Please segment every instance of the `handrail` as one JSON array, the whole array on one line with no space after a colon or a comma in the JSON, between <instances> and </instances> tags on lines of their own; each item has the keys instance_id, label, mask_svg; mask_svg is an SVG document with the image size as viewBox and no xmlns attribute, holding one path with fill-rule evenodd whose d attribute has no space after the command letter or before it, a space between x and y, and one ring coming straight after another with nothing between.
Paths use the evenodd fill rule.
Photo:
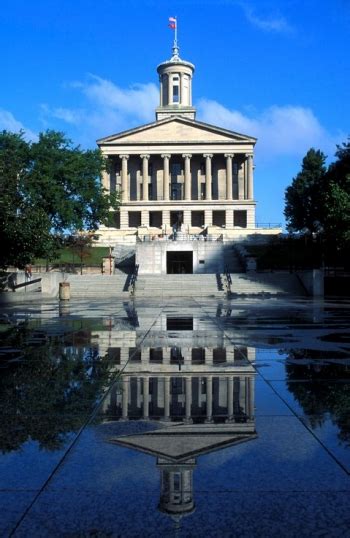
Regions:
<instances>
[{"instance_id":1,"label":"handrail","mask_svg":"<svg viewBox=\"0 0 350 538\"><path fill-rule=\"evenodd\" d=\"M138 273L139 267L138 263L136 266L135 264L135 268L131 276L130 282L131 292L130 290L131 295L134 295L135 293L136 284Z\"/></svg>"},{"instance_id":2,"label":"handrail","mask_svg":"<svg viewBox=\"0 0 350 538\"><path fill-rule=\"evenodd\" d=\"M226 292L228 296L232 293L231 292L232 278L227 265L225 265L224 268L224 274L226 282Z\"/></svg>"}]
</instances>

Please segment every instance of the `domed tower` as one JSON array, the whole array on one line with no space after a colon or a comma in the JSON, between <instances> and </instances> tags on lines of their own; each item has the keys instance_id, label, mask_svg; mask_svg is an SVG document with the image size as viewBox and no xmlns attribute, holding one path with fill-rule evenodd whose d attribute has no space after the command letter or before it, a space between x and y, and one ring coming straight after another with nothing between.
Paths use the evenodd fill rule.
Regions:
<instances>
[{"instance_id":1,"label":"domed tower","mask_svg":"<svg viewBox=\"0 0 350 538\"><path fill-rule=\"evenodd\" d=\"M182 60L179 55L179 48L177 44L177 39L175 36L172 57L168 60L162 63L156 68L159 75L160 87L160 105L156 110L156 117L157 121L172 116L184 116L190 119L195 119L195 109L192 105L192 78L195 68L192 63Z\"/></svg>"}]
</instances>

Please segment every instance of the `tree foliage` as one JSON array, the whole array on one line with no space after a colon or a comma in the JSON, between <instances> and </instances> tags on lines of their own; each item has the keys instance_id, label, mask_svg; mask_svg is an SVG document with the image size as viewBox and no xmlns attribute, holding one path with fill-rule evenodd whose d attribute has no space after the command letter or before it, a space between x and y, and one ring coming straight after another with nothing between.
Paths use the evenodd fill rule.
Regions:
<instances>
[{"instance_id":1,"label":"tree foliage","mask_svg":"<svg viewBox=\"0 0 350 538\"><path fill-rule=\"evenodd\" d=\"M289 230L294 231L299 231L318 232L323 219L323 211L322 188L326 171L325 161L326 157L321 151L311 148L303 159L302 164L302 169L293 180L291 185L286 189L285 198L285 214Z\"/></svg>"},{"instance_id":2,"label":"tree foliage","mask_svg":"<svg viewBox=\"0 0 350 538\"><path fill-rule=\"evenodd\" d=\"M30 143L25 141L22 133L17 134L4 131L0 135L0 185L1 189L0 212L0 238L2 247L0 257L0 266L16 265L22 267L37 257L51 258L55 253L60 233L73 233L79 230L96 230L100 223L107 223L110 208L118 209L119 202L116 194L109 194L101 186L100 177L107 164L100 150L82 150L79 146L75 147L61 132L49 131L40 134L38 141Z\"/></svg>"},{"instance_id":3,"label":"tree foliage","mask_svg":"<svg viewBox=\"0 0 350 538\"><path fill-rule=\"evenodd\" d=\"M285 215L289 231L293 231L320 234L329 244L333 243L338 248L348 247L350 243L350 138L347 142L337 146L336 159L327 169L325 165L325 156L321 151L313 149L309 150L303 160L301 170L293 180L291 185L286 189L285 198Z\"/></svg>"}]
</instances>

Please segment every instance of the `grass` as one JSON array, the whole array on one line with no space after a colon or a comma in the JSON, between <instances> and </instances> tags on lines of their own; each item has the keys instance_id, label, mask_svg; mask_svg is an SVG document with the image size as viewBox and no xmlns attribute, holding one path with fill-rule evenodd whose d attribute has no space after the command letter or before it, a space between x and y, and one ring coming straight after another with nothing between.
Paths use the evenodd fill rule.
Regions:
<instances>
[{"instance_id":1,"label":"grass","mask_svg":"<svg viewBox=\"0 0 350 538\"><path fill-rule=\"evenodd\" d=\"M83 265L100 265L103 257L109 256L109 247L93 247L84 251L83 260ZM49 265L56 264L80 264L81 260L78 252L73 250L68 247L63 247L59 252L55 259L49 261ZM48 260L40 258L35 260L34 265L46 265L47 261Z\"/></svg>"}]
</instances>

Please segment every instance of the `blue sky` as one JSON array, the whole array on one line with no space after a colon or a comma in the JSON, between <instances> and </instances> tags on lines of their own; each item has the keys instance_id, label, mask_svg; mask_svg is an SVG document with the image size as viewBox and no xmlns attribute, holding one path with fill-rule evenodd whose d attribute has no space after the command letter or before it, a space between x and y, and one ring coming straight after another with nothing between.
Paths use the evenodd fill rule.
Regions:
<instances>
[{"instance_id":1,"label":"blue sky","mask_svg":"<svg viewBox=\"0 0 350 538\"><path fill-rule=\"evenodd\" d=\"M320 148L332 161L337 143L344 142L350 133L350 71L349 66L350 4L349 0L173 0L26 0L2 0L0 14L1 72L0 99L0 129L17 130L24 127L30 139L45 129L63 130L75 142L85 147L95 147L95 139L154 120L154 109L158 102L158 84L156 65L170 57L173 32L167 26L167 17L177 15L179 23L180 57L195 63L196 69L193 84L193 99L198 119L257 137L255 179L258 222L283 223L284 191L300 168L301 159L310 147Z\"/></svg>"}]
</instances>

